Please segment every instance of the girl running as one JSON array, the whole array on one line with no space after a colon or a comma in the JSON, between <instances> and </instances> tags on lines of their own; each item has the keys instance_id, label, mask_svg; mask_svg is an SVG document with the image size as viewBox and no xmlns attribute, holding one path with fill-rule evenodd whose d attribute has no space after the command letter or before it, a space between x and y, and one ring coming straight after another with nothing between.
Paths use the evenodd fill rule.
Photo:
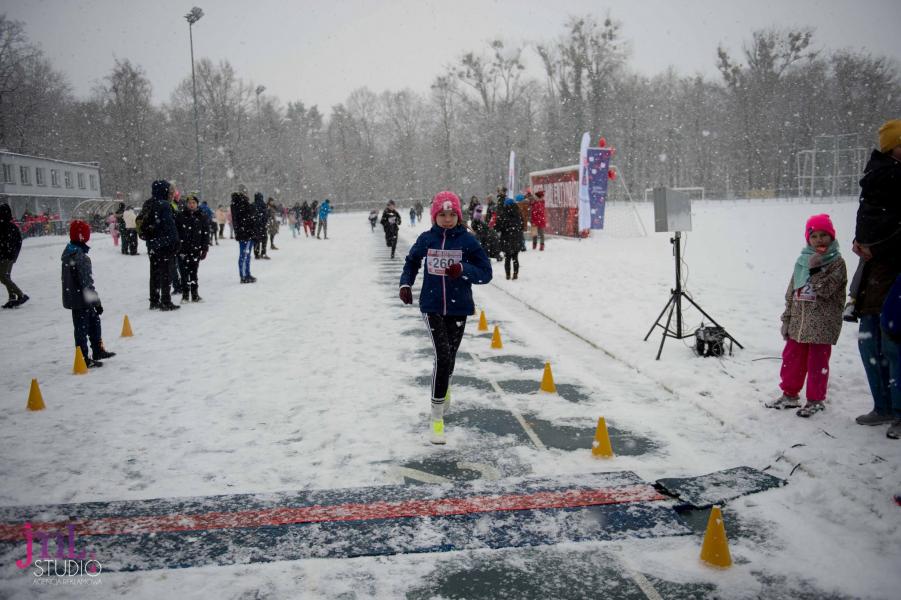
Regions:
<instances>
[{"instance_id":1,"label":"girl running","mask_svg":"<svg viewBox=\"0 0 901 600\"><path fill-rule=\"evenodd\" d=\"M462 340L467 316L474 313L471 285L486 284L492 279L492 267L488 257L477 240L464 226L459 197L449 191L441 191L434 198L431 206L432 228L421 234L407 255L400 281L399 297L406 304L413 304L412 287L423 260L426 267L419 299L420 309L429 331L435 352L431 392L431 443L445 444L443 418L450 377L453 373L456 354Z\"/></svg>"}]
</instances>

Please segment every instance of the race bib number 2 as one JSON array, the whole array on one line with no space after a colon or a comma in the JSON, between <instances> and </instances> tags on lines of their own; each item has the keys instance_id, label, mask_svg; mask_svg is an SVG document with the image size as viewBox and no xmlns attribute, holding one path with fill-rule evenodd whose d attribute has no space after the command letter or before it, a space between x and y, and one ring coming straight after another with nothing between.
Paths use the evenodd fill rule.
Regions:
<instances>
[{"instance_id":1,"label":"race bib number 2","mask_svg":"<svg viewBox=\"0 0 901 600\"><path fill-rule=\"evenodd\" d=\"M426 260L428 273L434 275L444 276L447 268L454 264L462 262L462 250L452 250L428 249Z\"/></svg>"}]
</instances>

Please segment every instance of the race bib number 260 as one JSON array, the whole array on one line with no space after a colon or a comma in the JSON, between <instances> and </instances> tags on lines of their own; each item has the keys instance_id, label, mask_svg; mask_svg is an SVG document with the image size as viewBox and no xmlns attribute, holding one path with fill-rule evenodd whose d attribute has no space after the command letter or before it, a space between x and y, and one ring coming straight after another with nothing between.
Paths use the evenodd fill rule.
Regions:
<instances>
[{"instance_id":1,"label":"race bib number 260","mask_svg":"<svg viewBox=\"0 0 901 600\"><path fill-rule=\"evenodd\" d=\"M462 262L462 250L452 250L428 249L426 260L428 273L435 275L444 276L447 268L453 264Z\"/></svg>"}]
</instances>

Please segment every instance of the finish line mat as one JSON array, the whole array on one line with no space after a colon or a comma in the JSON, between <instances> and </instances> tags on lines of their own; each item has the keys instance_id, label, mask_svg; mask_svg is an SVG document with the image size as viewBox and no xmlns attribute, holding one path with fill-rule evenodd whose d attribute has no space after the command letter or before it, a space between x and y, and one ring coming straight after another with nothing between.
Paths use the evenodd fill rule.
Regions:
<instances>
[{"instance_id":1,"label":"finish line mat","mask_svg":"<svg viewBox=\"0 0 901 600\"><path fill-rule=\"evenodd\" d=\"M692 533L677 518L669 501L631 471L444 485L390 486L328 490L0 508L0 564L5 566L26 559L26 534L31 534L33 560L94 557L106 572L237 564L309 558L332 558L542 545L576 541L641 538Z\"/></svg>"},{"instance_id":2,"label":"finish line mat","mask_svg":"<svg viewBox=\"0 0 901 600\"><path fill-rule=\"evenodd\" d=\"M678 498L683 504L677 508L689 507L696 509L708 508L745 495L787 485L787 481L752 468L742 466L695 477L658 479L655 484L656 488L671 496Z\"/></svg>"}]
</instances>

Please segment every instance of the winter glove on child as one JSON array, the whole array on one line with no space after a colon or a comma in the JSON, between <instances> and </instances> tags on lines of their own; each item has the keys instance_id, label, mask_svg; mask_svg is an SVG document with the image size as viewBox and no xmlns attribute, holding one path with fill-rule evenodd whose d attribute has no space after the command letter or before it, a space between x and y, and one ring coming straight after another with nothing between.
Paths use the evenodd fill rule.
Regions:
<instances>
[{"instance_id":1,"label":"winter glove on child","mask_svg":"<svg viewBox=\"0 0 901 600\"><path fill-rule=\"evenodd\" d=\"M782 326L781 327L781 333L783 340L788 341L789 337L789 326L788 322L783 322Z\"/></svg>"},{"instance_id":2,"label":"winter glove on child","mask_svg":"<svg viewBox=\"0 0 901 600\"><path fill-rule=\"evenodd\" d=\"M399 291L399 297L403 303L408 305L413 303L413 299L412 292L410 287L402 287Z\"/></svg>"},{"instance_id":3,"label":"winter glove on child","mask_svg":"<svg viewBox=\"0 0 901 600\"><path fill-rule=\"evenodd\" d=\"M205 259L207 256L207 250L203 250L200 256L200 260L205 260Z\"/></svg>"},{"instance_id":4,"label":"winter glove on child","mask_svg":"<svg viewBox=\"0 0 901 600\"><path fill-rule=\"evenodd\" d=\"M823 262L823 256L818 253L813 253L809 258L808 263L810 268L816 268L822 266Z\"/></svg>"},{"instance_id":5,"label":"winter glove on child","mask_svg":"<svg viewBox=\"0 0 901 600\"><path fill-rule=\"evenodd\" d=\"M463 272L463 268L461 263L454 263L445 269L446 275L453 279L457 279L461 276Z\"/></svg>"},{"instance_id":6,"label":"winter glove on child","mask_svg":"<svg viewBox=\"0 0 901 600\"><path fill-rule=\"evenodd\" d=\"M94 307L97 315L102 315L103 311L103 309L102 304L98 302Z\"/></svg>"}]
</instances>

